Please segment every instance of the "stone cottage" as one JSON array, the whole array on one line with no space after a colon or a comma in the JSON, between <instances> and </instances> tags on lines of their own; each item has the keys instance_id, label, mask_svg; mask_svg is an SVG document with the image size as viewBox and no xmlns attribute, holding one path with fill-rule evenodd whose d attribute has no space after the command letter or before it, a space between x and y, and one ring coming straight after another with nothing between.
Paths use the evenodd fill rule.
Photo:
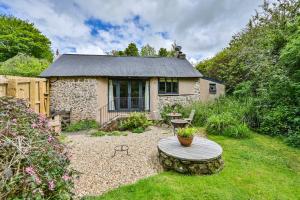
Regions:
<instances>
[{"instance_id":1,"label":"stone cottage","mask_svg":"<svg viewBox=\"0 0 300 200\"><path fill-rule=\"evenodd\" d=\"M204 101L208 101L216 98L224 94L225 87L220 82L204 77L183 57L136 57L100 55L63 54L47 69L40 76L49 78L50 84L50 109L57 111L65 110L71 112L71 123L83 119L94 119L102 124L123 113L138 111L147 112L154 118L164 105L177 103L186 104L199 100Z\"/></svg>"}]
</instances>

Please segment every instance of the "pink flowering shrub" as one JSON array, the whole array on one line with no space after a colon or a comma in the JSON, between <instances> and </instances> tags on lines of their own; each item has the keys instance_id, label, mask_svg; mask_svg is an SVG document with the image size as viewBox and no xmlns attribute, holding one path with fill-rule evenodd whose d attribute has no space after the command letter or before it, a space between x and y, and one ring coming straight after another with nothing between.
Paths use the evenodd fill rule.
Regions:
<instances>
[{"instance_id":1,"label":"pink flowering shrub","mask_svg":"<svg viewBox=\"0 0 300 200\"><path fill-rule=\"evenodd\" d=\"M68 167L70 162L64 145L60 143L53 133L49 130L47 118L34 112L27 108L26 104L21 100L5 97L0 97L0 199L71 199L72 195L71 191L73 187L73 181L74 171Z\"/></svg>"}]
</instances>

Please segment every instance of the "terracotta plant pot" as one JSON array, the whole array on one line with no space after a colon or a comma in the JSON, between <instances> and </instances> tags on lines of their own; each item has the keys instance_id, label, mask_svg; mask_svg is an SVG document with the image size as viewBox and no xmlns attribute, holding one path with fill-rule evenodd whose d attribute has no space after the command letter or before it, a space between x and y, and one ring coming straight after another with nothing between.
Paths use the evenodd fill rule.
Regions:
<instances>
[{"instance_id":1,"label":"terracotta plant pot","mask_svg":"<svg viewBox=\"0 0 300 200\"><path fill-rule=\"evenodd\" d=\"M177 136L177 137L181 145L187 147L191 145L193 140L193 136L189 137L182 137L178 135Z\"/></svg>"}]
</instances>

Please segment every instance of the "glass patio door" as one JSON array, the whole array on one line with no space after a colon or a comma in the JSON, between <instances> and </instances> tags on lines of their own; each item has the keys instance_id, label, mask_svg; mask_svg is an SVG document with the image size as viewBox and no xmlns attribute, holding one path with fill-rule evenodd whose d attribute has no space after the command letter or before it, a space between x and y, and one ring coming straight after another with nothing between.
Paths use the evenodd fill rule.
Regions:
<instances>
[{"instance_id":1,"label":"glass patio door","mask_svg":"<svg viewBox=\"0 0 300 200\"><path fill-rule=\"evenodd\" d=\"M128 110L129 108L129 104L128 100L129 96L129 85L127 80L120 80L119 83L119 97L117 97L119 102L118 101L119 105L119 109L122 110Z\"/></svg>"},{"instance_id":2,"label":"glass patio door","mask_svg":"<svg viewBox=\"0 0 300 200\"><path fill-rule=\"evenodd\" d=\"M147 94L146 97L147 97L147 101L149 101L149 92L144 93L146 92L146 88L145 86L147 81L145 80L132 79L130 80L122 79L120 80L109 80L109 110L114 111L144 111L145 109L145 105L147 110L149 109L149 103L145 104L145 98L145 94Z\"/></svg>"},{"instance_id":3,"label":"glass patio door","mask_svg":"<svg viewBox=\"0 0 300 200\"><path fill-rule=\"evenodd\" d=\"M131 102L130 104L130 108L133 110L142 110L141 105L140 107L140 102L142 99L140 88L141 81L139 80L131 80L131 89L130 102Z\"/></svg>"}]
</instances>

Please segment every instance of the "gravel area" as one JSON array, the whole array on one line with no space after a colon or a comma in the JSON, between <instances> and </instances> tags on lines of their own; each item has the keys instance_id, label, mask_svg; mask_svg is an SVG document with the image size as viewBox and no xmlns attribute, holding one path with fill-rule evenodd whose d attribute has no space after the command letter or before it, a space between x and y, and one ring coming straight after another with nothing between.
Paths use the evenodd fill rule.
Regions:
<instances>
[{"instance_id":1,"label":"gravel area","mask_svg":"<svg viewBox=\"0 0 300 200\"><path fill-rule=\"evenodd\" d=\"M171 129L155 127L151 127L150 130L140 134L130 133L126 136L114 136L92 137L85 132L67 135L68 145L72 154L71 163L72 167L82 173L79 178L75 182L75 193L76 197L81 197L85 195L100 195L110 190L125 184L133 183L140 179L156 174L162 169L158 161L157 150L157 143L160 138L166 137L172 135ZM117 152L115 157L112 157L114 153L114 146L123 144L129 146L129 156L126 155L126 152Z\"/></svg>"}]
</instances>

